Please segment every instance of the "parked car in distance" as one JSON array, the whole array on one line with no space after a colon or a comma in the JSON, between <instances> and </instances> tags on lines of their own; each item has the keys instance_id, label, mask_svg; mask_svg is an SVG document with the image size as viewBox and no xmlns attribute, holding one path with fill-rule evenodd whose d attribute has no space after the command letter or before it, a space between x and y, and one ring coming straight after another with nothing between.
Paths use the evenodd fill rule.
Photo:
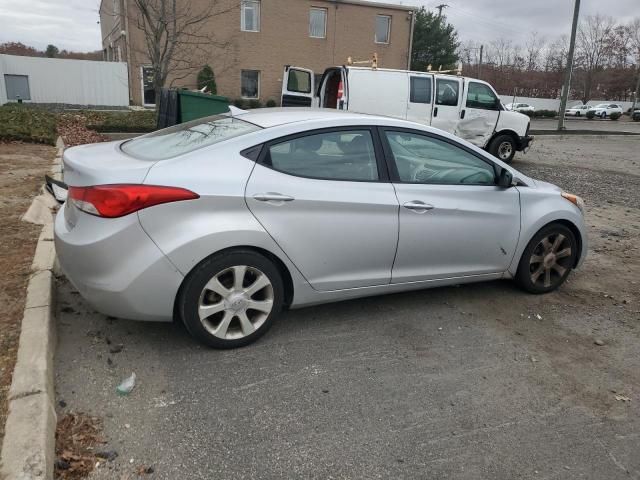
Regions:
<instances>
[{"instance_id":1,"label":"parked car in distance","mask_svg":"<svg viewBox=\"0 0 640 480\"><path fill-rule=\"evenodd\" d=\"M566 109L565 114L567 116L574 116L578 117L585 116L588 110L593 108L592 106L586 105L577 105L570 108Z\"/></svg>"},{"instance_id":2,"label":"parked car in distance","mask_svg":"<svg viewBox=\"0 0 640 480\"><path fill-rule=\"evenodd\" d=\"M631 116L632 120L635 121L640 121L640 109L635 109L637 110L634 110Z\"/></svg>"},{"instance_id":3,"label":"parked car in distance","mask_svg":"<svg viewBox=\"0 0 640 480\"><path fill-rule=\"evenodd\" d=\"M434 72L418 72L402 70L345 66L334 67L326 69L316 88L313 70L287 65L284 70L281 102L283 106L327 108L394 117L432 126L453 134L486 150L509 164L517 151L527 151L534 139L529 134L530 119L521 113L505 111L499 97L491 85L483 81L471 78Z\"/></svg>"},{"instance_id":4,"label":"parked car in distance","mask_svg":"<svg viewBox=\"0 0 640 480\"><path fill-rule=\"evenodd\" d=\"M534 112L535 110L536 109L532 106L528 104L524 103L512 103L505 105L505 108L510 111L514 111L522 113L530 112Z\"/></svg>"},{"instance_id":5,"label":"parked car in distance","mask_svg":"<svg viewBox=\"0 0 640 480\"><path fill-rule=\"evenodd\" d=\"M586 257L587 247L582 199L548 183L533 180L470 143L437 129L398 119L325 110L291 109L263 109L235 115L218 115L175 126L126 141L80 146L64 150L63 162L68 198L55 219L55 243L60 265L80 294L101 313L123 318L164 321L180 319L192 335L212 347L227 348L247 345L265 333L282 309L437 286L509 278L531 293L545 293L557 289Z\"/></svg>"},{"instance_id":6,"label":"parked car in distance","mask_svg":"<svg viewBox=\"0 0 640 480\"><path fill-rule=\"evenodd\" d=\"M617 104L608 104L602 103L588 109L595 112L595 116L605 119L613 113L618 113L622 116L623 110L621 106Z\"/></svg>"}]
</instances>

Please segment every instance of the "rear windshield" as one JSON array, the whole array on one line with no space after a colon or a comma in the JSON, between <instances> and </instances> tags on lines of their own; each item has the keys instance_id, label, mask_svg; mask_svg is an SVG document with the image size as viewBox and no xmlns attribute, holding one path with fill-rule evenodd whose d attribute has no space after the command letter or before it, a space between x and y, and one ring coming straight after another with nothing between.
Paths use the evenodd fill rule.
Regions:
<instances>
[{"instance_id":1,"label":"rear windshield","mask_svg":"<svg viewBox=\"0 0 640 480\"><path fill-rule=\"evenodd\" d=\"M234 117L218 115L199 119L167 128L127 141L121 145L122 152L140 159L154 161L167 159L183 154L261 129L262 128Z\"/></svg>"}]
</instances>

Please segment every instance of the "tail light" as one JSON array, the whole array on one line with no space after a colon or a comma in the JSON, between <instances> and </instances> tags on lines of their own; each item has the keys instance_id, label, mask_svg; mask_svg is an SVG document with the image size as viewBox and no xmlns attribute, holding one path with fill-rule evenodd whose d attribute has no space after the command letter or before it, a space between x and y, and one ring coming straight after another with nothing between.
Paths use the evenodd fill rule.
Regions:
<instances>
[{"instance_id":1,"label":"tail light","mask_svg":"<svg viewBox=\"0 0 640 480\"><path fill-rule=\"evenodd\" d=\"M148 207L160 204L185 200L190 200L199 198L198 194L182 188L162 186L127 184L102 185L85 187L69 187L69 200L79 209L87 213L101 217L112 218L121 217Z\"/></svg>"}]
</instances>

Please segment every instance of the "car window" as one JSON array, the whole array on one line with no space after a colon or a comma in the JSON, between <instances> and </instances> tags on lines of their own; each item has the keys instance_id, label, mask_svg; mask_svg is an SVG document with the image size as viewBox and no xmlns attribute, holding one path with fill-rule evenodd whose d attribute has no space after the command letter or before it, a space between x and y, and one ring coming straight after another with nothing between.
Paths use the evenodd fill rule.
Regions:
<instances>
[{"instance_id":1,"label":"car window","mask_svg":"<svg viewBox=\"0 0 640 480\"><path fill-rule=\"evenodd\" d=\"M469 85L467 94L466 107L470 108L492 110L498 110L498 99L492 90L487 85L475 82L470 82Z\"/></svg>"},{"instance_id":2,"label":"car window","mask_svg":"<svg viewBox=\"0 0 640 480\"><path fill-rule=\"evenodd\" d=\"M444 141L417 133L410 133L398 131L387 131L385 132L398 172L400 181L411 183L434 184L446 184L495 185L495 172L491 165L459 147Z\"/></svg>"},{"instance_id":3,"label":"car window","mask_svg":"<svg viewBox=\"0 0 640 480\"><path fill-rule=\"evenodd\" d=\"M121 145L121 149L124 153L140 159L154 161L167 159L183 154L261 129L262 128L237 118L221 115L217 115L194 120L190 122L180 124L129 140Z\"/></svg>"},{"instance_id":4,"label":"car window","mask_svg":"<svg viewBox=\"0 0 640 480\"><path fill-rule=\"evenodd\" d=\"M374 147L371 134L368 130L350 130L321 133L296 138L273 145L268 149L267 156L264 161L265 165L281 172L298 176L323 179L362 181L375 181L379 179Z\"/></svg>"},{"instance_id":5,"label":"car window","mask_svg":"<svg viewBox=\"0 0 640 480\"><path fill-rule=\"evenodd\" d=\"M459 90L459 82L456 80L442 79L438 78L436 82L437 93L436 98L436 104L446 106L458 106Z\"/></svg>"},{"instance_id":6,"label":"car window","mask_svg":"<svg viewBox=\"0 0 640 480\"><path fill-rule=\"evenodd\" d=\"M410 79L410 102L414 103L431 104L431 78L427 77L416 77L412 76Z\"/></svg>"}]
</instances>

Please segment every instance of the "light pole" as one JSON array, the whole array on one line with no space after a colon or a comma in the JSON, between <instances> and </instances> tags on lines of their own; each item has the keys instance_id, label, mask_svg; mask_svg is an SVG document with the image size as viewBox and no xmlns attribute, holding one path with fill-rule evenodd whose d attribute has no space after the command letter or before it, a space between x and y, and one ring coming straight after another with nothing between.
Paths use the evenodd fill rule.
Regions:
<instances>
[{"instance_id":1,"label":"light pole","mask_svg":"<svg viewBox=\"0 0 640 480\"><path fill-rule=\"evenodd\" d=\"M580 0L575 0L574 12L570 42L566 68L565 79L561 100L560 109L558 113L559 118L558 125L558 130L565 130L564 119L570 87L573 65L575 45L580 5Z\"/></svg>"}]
</instances>

